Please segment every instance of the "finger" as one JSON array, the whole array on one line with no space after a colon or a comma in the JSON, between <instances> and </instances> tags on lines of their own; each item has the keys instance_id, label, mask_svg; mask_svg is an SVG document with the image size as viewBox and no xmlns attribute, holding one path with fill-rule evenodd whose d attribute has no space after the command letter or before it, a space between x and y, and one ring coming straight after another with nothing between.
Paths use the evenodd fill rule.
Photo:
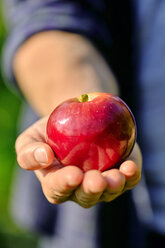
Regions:
<instances>
[{"instance_id":1,"label":"finger","mask_svg":"<svg viewBox=\"0 0 165 248\"><path fill-rule=\"evenodd\" d=\"M72 195L74 190L80 185L83 179L83 174L82 170L75 166L71 166L61 167L63 166L59 164L55 166L52 165L51 168L47 168L42 170L38 170L35 172L42 185L43 191L46 197L49 201L50 202L54 204L58 204L70 199L71 195Z\"/></svg>"},{"instance_id":2,"label":"finger","mask_svg":"<svg viewBox=\"0 0 165 248\"><path fill-rule=\"evenodd\" d=\"M34 170L47 167L55 160L55 156L53 151L49 145L45 143L41 142L33 142L35 143L30 143L22 147L22 149L17 155L17 160L19 165L23 168L27 170Z\"/></svg>"},{"instance_id":3,"label":"finger","mask_svg":"<svg viewBox=\"0 0 165 248\"><path fill-rule=\"evenodd\" d=\"M140 180L141 176L142 164L142 157L140 149L138 145L136 143L133 151L130 157L126 161L122 163L119 169L123 174L126 178L125 190L133 188Z\"/></svg>"},{"instance_id":4,"label":"finger","mask_svg":"<svg viewBox=\"0 0 165 248\"><path fill-rule=\"evenodd\" d=\"M141 172L138 168L137 164L134 161L129 160L125 161L120 167L120 170L126 178L126 182L124 191L125 190L128 190L132 188L137 185L140 180L141 176Z\"/></svg>"},{"instance_id":5,"label":"finger","mask_svg":"<svg viewBox=\"0 0 165 248\"><path fill-rule=\"evenodd\" d=\"M17 153L19 153L22 149L25 146L32 143L39 142L45 142L46 130L47 117L45 117L36 122L22 133L19 135L16 141L15 148Z\"/></svg>"},{"instance_id":6,"label":"finger","mask_svg":"<svg viewBox=\"0 0 165 248\"><path fill-rule=\"evenodd\" d=\"M30 170L35 170L41 168L47 167L48 166L54 161L55 157L54 153L50 146L45 142L45 137L46 129L45 129L47 121L47 117L44 117L31 126L25 131L20 135L18 137L15 145L17 156L17 160L20 166L25 169Z\"/></svg>"},{"instance_id":7,"label":"finger","mask_svg":"<svg viewBox=\"0 0 165 248\"><path fill-rule=\"evenodd\" d=\"M87 171L84 175L84 178L82 184L74 193L72 200L76 202L81 206L85 208L88 208L94 205L99 201L100 197L107 186L107 182L106 180L99 171L95 170L89 170L91 171Z\"/></svg>"},{"instance_id":8,"label":"finger","mask_svg":"<svg viewBox=\"0 0 165 248\"><path fill-rule=\"evenodd\" d=\"M128 159L126 160L130 160L134 161L137 167L137 171L141 172L142 168L142 154L140 149L137 143L136 142L132 152L131 153Z\"/></svg>"},{"instance_id":9,"label":"finger","mask_svg":"<svg viewBox=\"0 0 165 248\"><path fill-rule=\"evenodd\" d=\"M106 178L108 185L106 189L102 195L101 199L99 200L107 202L111 201L121 194L125 185L125 176L117 169L112 169L107 171L106 171L101 174Z\"/></svg>"}]
</instances>

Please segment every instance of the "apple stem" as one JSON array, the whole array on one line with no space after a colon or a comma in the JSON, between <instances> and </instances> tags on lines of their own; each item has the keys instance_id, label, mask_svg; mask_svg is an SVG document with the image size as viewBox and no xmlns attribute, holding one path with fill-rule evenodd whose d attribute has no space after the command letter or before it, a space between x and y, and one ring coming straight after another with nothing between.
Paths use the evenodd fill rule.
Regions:
<instances>
[{"instance_id":1,"label":"apple stem","mask_svg":"<svg viewBox=\"0 0 165 248\"><path fill-rule=\"evenodd\" d=\"M81 95L79 100L81 101L79 102L87 102L89 98L87 94L83 94Z\"/></svg>"}]
</instances>

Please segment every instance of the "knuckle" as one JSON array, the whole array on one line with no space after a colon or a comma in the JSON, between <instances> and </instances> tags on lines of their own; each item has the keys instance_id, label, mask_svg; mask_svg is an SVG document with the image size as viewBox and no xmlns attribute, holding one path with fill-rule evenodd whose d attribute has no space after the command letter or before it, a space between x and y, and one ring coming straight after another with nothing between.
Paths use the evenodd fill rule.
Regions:
<instances>
[{"instance_id":1,"label":"knuckle","mask_svg":"<svg viewBox=\"0 0 165 248\"><path fill-rule=\"evenodd\" d=\"M125 186L126 191L127 190L130 190L138 184L141 178L141 173L135 180L131 182L127 182Z\"/></svg>"},{"instance_id":2,"label":"knuckle","mask_svg":"<svg viewBox=\"0 0 165 248\"><path fill-rule=\"evenodd\" d=\"M19 135L16 140L15 143L15 147L16 153L18 150L18 149L20 141L20 136L22 135Z\"/></svg>"},{"instance_id":3,"label":"knuckle","mask_svg":"<svg viewBox=\"0 0 165 248\"><path fill-rule=\"evenodd\" d=\"M24 162L23 155L21 153L17 155L17 162L21 168L22 167L24 169L26 169L25 163Z\"/></svg>"},{"instance_id":4,"label":"knuckle","mask_svg":"<svg viewBox=\"0 0 165 248\"><path fill-rule=\"evenodd\" d=\"M35 169L35 166L32 164L31 164L26 155L27 154L22 153L24 152L19 152L21 153L17 154L17 162L20 167L26 170L30 170L28 171L32 170L37 169L37 165Z\"/></svg>"},{"instance_id":5,"label":"knuckle","mask_svg":"<svg viewBox=\"0 0 165 248\"><path fill-rule=\"evenodd\" d=\"M46 197L50 203L56 204L60 204L70 199L70 197L72 193L71 192L67 193L69 192L60 192L55 190L54 186L49 184L48 186L45 182L41 184L43 185L42 186L43 192Z\"/></svg>"},{"instance_id":6,"label":"knuckle","mask_svg":"<svg viewBox=\"0 0 165 248\"><path fill-rule=\"evenodd\" d=\"M50 203L55 204L60 204L66 201L67 199L68 201L68 197L66 196L60 195L56 193L52 190L50 192L44 193L45 196Z\"/></svg>"},{"instance_id":7,"label":"knuckle","mask_svg":"<svg viewBox=\"0 0 165 248\"><path fill-rule=\"evenodd\" d=\"M110 202L117 198L121 193L104 193L100 199L100 201L105 202Z\"/></svg>"},{"instance_id":8,"label":"knuckle","mask_svg":"<svg viewBox=\"0 0 165 248\"><path fill-rule=\"evenodd\" d=\"M74 194L74 196L73 201L77 203L82 207L85 208L89 208L95 205L95 203L96 205L99 199L97 198L98 199L94 198L92 200L91 196L90 198L86 196L85 195L81 196Z\"/></svg>"},{"instance_id":9,"label":"knuckle","mask_svg":"<svg viewBox=\"0 0 165 248\"><path fill-rule=\"evenodd\" d=\"M78 202L80 206L87 209L90 208L96 204L96 203L83 202L81 201L79 202Z\"/></svg>"},{"instance_id":10,"label":"knuckle","mask_svg":"<svg viewBox=\"0 0 165 248\"><path fill-rule=\"evenodd\" d=\"M21 146L24 135L24 132L20 134L17 138L15 142L15 149L17 153L20 149L20 145Z\"/></svg>"},{"instance_id":11,"label":"knuckle","mask_svg":"<svg viewBox=\"0 0 165 248\"><path fill-rule=\"evenodd\" d=\"M61 202L54 198L50 197L49 197L45 195L45 196L49 203L54 204L58 204L58 205L62 203L63 202Z\"/></svg>"}]
</instances>

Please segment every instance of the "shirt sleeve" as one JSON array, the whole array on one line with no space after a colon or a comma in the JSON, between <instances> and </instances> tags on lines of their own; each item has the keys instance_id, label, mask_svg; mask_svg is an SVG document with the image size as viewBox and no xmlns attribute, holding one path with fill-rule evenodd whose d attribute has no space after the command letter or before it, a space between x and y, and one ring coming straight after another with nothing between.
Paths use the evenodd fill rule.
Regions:
<instances>
[{"instance_id":1,"label":"shirt sleeve","mask_svg":"<svg viewBox=\"0 0 165 248\"><path fill-rule=\"evenodd\" d=\"M36 33L49 30L60 30L77 33L81 34L92 40L97 42L101 42L103 45L108 46L110 42L110 37L106 23L103 17L103 13L104 7L100 8L99 3L101 3L101 0L97 0L98 4L95 4L93 0L80 1L76 0L75 1L59 0L4 0L4 11L8 28L8 36L7 40L5 44L3 55L3 70L6 82L14 82L14 76L12 68L13 58L16 51L23 42ZM99 6L99 8L95 7Z\"/></svg>"}]
</instances>

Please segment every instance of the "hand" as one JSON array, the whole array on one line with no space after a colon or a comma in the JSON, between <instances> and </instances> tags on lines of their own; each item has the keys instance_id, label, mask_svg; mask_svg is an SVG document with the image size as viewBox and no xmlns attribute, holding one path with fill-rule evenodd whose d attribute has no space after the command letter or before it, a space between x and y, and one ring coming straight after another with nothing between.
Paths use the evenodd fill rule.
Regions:
<instances>
[{"instance_id":1,"label":"hand","mask_svg":"<svg viewBox=\"0 0 165 248\"><path fill-rule=\"evenodd\" d=\"M121 164L119 169L111 169L102 173L96 170L92 170L85 173L77 167L72 165L64 167L56 160L54 153L49 145L45 142L47 117L40 120L26 130L17 138L16 145L17 160L21 167L27 170L34 170L41 184L44 193L49 202L56 204L71 200L77 203L81 206L85 208L91 207L99 202L110 202L127 190L132 189L139 181L141 176L142 162L142 158L140 150L137 144L135 144L134 148L128 159Z\"/></svg>"}]
</instances>

